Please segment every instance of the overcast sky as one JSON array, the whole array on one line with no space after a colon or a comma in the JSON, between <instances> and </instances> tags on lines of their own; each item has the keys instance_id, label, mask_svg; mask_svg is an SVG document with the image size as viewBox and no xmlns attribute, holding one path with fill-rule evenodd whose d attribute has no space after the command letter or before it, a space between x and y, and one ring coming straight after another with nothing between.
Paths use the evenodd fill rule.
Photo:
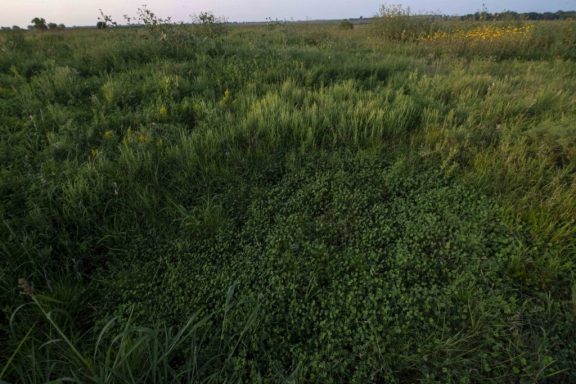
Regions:
<instances>
[{"instance_id":1,"label":"overcast sky","mask_svg":"<svg viewBox=\"0 0 576 384\"><path fill-rule=\"evenodd\" d=\"M261 21L268 17L289 20L352 18L361 16L368 17L374 15L383 1L377 0L122 0L0 0L0 25L5 26L17 25L26 26L33 17L43 17L49 22L63 23L67 25L92 25L96 23L100 8L114 17L115 21L123 21L122 14L134 15L138 7L145 3L153 11L163 17L171 16L175 21L190 21L189 15L204 11L213 11L216 15L225 17L231 21ZM411 0L399 1L387 1L387 3L401 3L415 11L428 12L432 11L447 14L461 14L472 13L481 9L484 2L489 11L496 12L504 10L522 11L551 11L576 9L576 0L480 0L476 1L462 0Z\"/></svg>"}]
</instances>

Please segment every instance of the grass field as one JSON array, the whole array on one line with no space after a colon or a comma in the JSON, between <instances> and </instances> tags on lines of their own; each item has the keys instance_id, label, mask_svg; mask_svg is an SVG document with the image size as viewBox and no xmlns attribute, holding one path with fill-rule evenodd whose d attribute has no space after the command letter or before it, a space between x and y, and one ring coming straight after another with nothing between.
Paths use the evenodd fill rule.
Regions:
<instances>
[{"instance_id":1,"label":"grass field","mask_svg":"<svg viewBox=\"0 0 576 384\"><path fill-rule=\"evenodd\" d=\"M368 25L302 24L194 28L161 25L146 28L0 33L0 382L163 383L167 382L366 383L480 383L576 383L576 21L522 23L439 21L399 18L387 23L385 19Z\"/></svg>"}]
</instances>

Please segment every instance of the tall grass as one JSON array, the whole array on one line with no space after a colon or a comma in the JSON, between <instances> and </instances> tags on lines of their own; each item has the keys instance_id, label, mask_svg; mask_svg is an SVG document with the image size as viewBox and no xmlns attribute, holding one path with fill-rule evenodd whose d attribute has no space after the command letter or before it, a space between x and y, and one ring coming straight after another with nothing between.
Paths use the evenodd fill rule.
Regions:
<instances>
[{"instance_id":1,"label":"tall grass","mask_svg":"<svg viewBox=\"0 0 576 384\"><path fill-rule=\"evenodd\" d=\"M250 308L243 310L247 303L239 303L234 296L234 286L230 287L223 307L207 316L193 316L176 327L163 324L148 326L137 325L130 316L124 322L117 318L112 318L82 334L74 333L75 321L59 307L64 304L50 297L36 293L26 280L20 279L21 293L30 298L30 302L19 306L10 317L10 330L17 343L12 353L4 363L0 375L0 380L7 379L15 383L67 381L82 383L112 383L221 382L244 380L249 373L236 368L234 360L240 347L248 336L253 335L256 329L259 313L258 305L249 304ZM240 334L230 333L228 323L232 318L243 323ZM240 318L236 317L239 307L242 311ZM22 337L17 334L21 331L27 331Z\"/></svg>"}]
</instances>

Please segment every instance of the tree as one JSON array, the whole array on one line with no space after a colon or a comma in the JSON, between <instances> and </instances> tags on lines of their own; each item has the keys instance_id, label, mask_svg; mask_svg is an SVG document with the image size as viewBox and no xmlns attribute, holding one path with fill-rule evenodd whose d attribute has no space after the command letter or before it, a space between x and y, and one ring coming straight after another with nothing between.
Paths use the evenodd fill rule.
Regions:
<instances>
[{"instance_id":1,"label":"tree","mask_svg":"<svg viewBox=\"0 0 576 384\"><path fill-rule=\"evenodd\" d=\"M98 21L96 27L97 25L97 29L106 29L107 27L107 26L106 22L102 21Z\"/></svg>"},{"instance_id":2,"label":"tree","mask_svg":"<svg viewBox=\"0 0 576 384\"><path fill-rule=\"evenodd\" d=\"M39 30L43 31L47 29L48 28L46 22L47 21L43 18L34 17L36 18L32 19L33 28Z\"/></svg>"},{"instance_id":3,"label":"tree","mask_svg":"<svg viewBox=\"0 0 576 384\"><path fill-rule=\"evenodd\" d=\"M56 23L50 22L52 23L48 23L48 29L53 30L54 30L58 29L58 25Z\"/></svg>"}]
</instances>

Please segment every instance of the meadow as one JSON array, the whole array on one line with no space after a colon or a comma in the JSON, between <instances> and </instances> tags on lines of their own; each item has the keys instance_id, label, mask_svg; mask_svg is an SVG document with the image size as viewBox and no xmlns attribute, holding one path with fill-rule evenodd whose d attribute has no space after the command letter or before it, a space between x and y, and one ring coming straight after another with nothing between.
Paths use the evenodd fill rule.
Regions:
<instances>
[{"instance_id":1,"label":"meadow","mask_svg":"<svg viewBox=\"0 0 576 384\"><path fill-rule=\"evenodd\" d=\"M0 32L0 382L157 383L175 382L348 383L559 383L576 382L576 20L526 22L441 20L390 12L368 24L282 24L250 26L148 24L144 27L32 32Z\"/></svg>"}]
</instances>

